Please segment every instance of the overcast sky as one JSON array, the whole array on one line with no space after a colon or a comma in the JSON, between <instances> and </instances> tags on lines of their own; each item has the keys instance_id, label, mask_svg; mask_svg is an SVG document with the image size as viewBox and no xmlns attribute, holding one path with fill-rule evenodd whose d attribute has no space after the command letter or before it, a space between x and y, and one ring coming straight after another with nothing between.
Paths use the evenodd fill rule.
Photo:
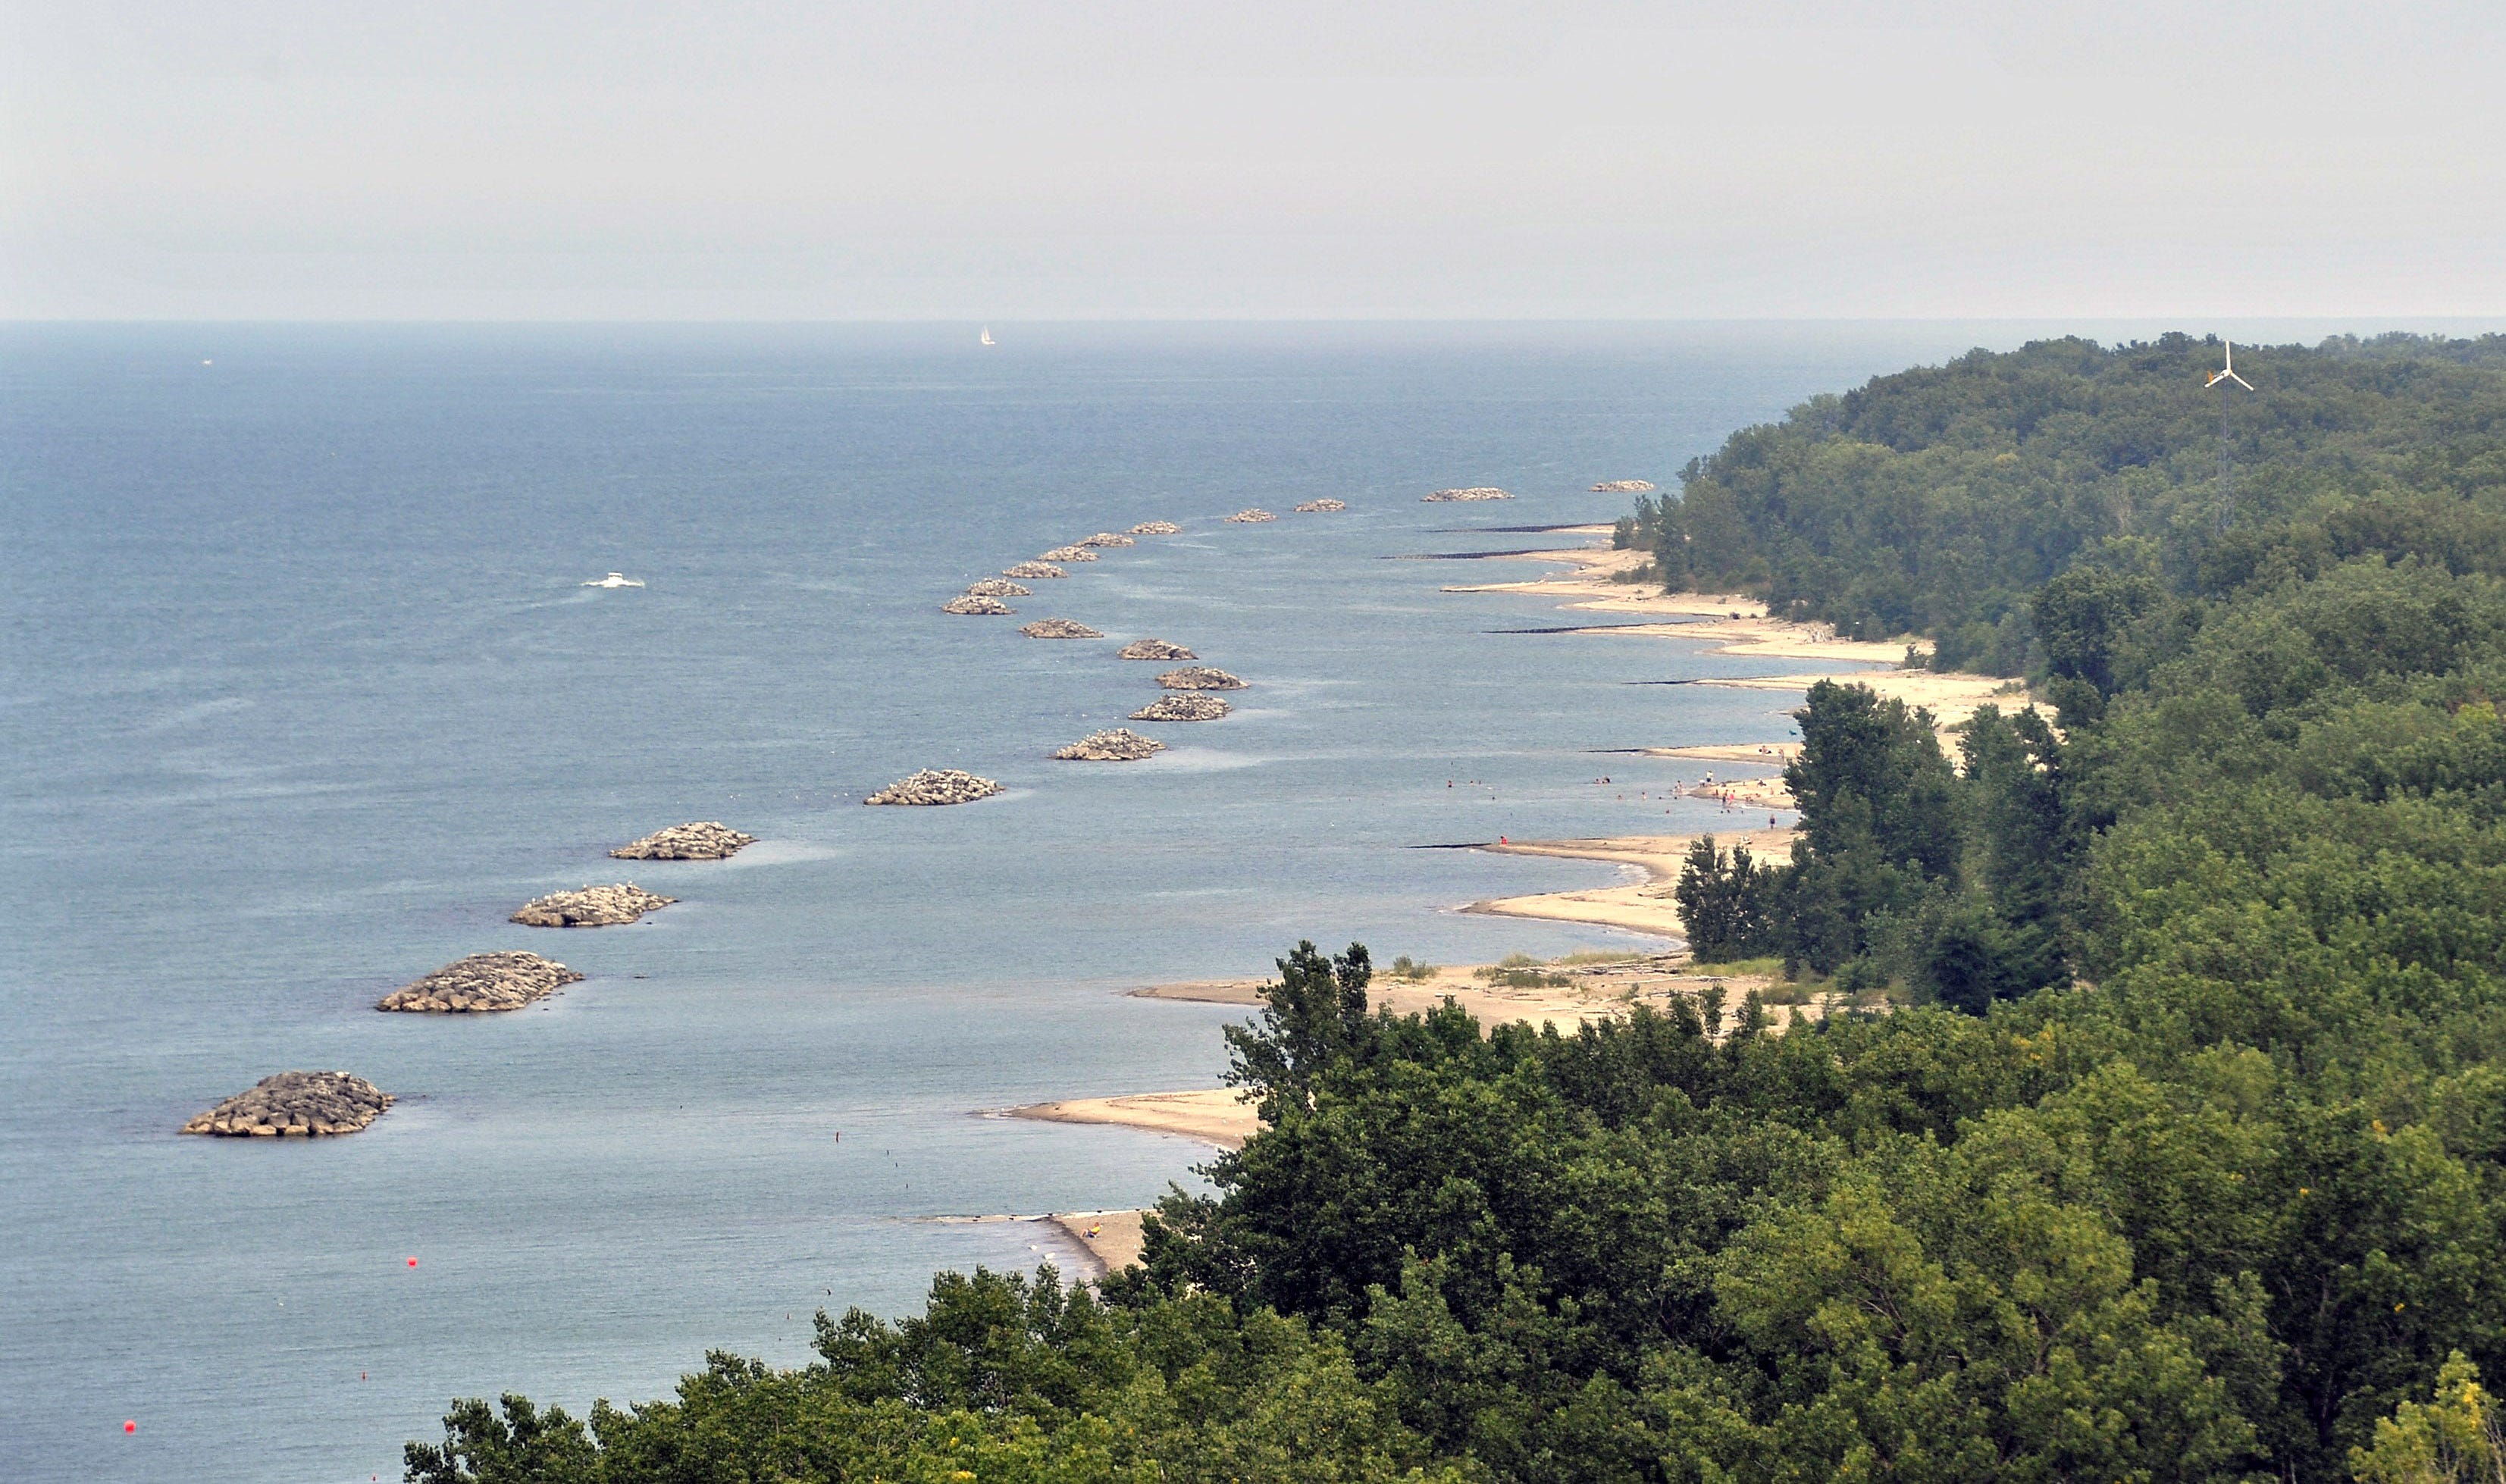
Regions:
<instances>
[{"instance_id":1,"label":"overcast sky","mask_svg":"<svg viewBox=\"0 0 2506 1484\"><path fill-rule=\"evenodd\" d=\"M1520 3L844 3L841 0L9 0L0 7L0 317L987 319L1107 317L1814 317L2506 314L2506 3L1735 5Z\"/></svg>"}]
</instances>

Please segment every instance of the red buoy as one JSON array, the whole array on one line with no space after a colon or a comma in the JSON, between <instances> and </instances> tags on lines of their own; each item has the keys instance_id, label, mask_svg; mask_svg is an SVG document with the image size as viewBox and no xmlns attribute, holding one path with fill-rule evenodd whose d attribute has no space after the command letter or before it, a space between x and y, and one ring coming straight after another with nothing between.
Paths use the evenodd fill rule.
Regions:
<instances>
[{"instance_id":1,"label":"red buoy","mask_svg":"<svg viewBox=\"0 0 2506 1484\"><path fill-rule=\"evenodd\" d=\"M418 1265L418 1259L413 1255L407 1258L407 1265L413 1268Z\"/></svg>"},{"instance_id":2,"label":"red buoy","mask_svg":"<svg viewBox=\"0 0 2506 1484\"><path fill-rule=\"evenodd\" d=\"M125 1420L123 1426L123 1430L126 1434L135 1433L137 1427L135 1420Z\"/></svg>"}]
</instances>

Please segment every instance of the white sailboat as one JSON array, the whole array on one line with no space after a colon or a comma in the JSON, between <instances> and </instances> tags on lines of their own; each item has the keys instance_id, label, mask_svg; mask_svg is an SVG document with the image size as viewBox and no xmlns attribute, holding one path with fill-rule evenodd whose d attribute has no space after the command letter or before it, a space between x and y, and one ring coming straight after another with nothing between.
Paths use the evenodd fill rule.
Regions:
<instances>
[{"instance_id":1,"label":"white sailboat","mask_svg":"<svg viewBox=\"0 0 2506 1484\"><path fill-rule=\"evenodd\" d=\"M996 342L991 336L987 325L983 328L980 337L980 343L984 346L994 346Z\"/></svg>"}]
</instances>

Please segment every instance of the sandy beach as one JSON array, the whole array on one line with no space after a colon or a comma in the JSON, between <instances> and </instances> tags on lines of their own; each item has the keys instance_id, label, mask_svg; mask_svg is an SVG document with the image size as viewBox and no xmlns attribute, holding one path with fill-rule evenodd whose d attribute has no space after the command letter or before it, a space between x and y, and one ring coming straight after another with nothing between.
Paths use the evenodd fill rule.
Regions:
<instances>
[{"instance_id":1,"label":"sandy beach","mask_svg":"<svg viewBox=\"0 0 2506 1484\"><path fill-rule=\"evenodd\" d=\"M1497 853L1606 862L1639 869L1643 878L1615 886L1522 896L1468 903L1462 911L1605 926L1666 938L1663 950L1614 960L1543 966L1567 983L1519 988L1492 982L1475 966L1440 966L1422 979L1395 979L1379 968L1370 991L1375 1004L1401 1013L1425 1010L1450 998L1486 1025L1528 1020L1570 1033L1586 1023L1626 1014L1634 1007L1721 991L1733 1006L1748 991L1778 995L1782 987L1765 976L1704 975L1692 972L1672 892L1695 833L1554 840L1517 840L1478 847ZM1780 673L1688 682L1725 688L1800 692L1821 678L1851 679L1880 695L1930 709L1953 757L1956 727L1982 704L2027 705L2023 683L2000 678L1897 668L1909 653L1910 641L1865 642L1839 639L1828 626L1773 619L1755 599L1734 594L1673 593L1622 579L1647 562L1647 553L1595 548L1494 554L1477 560L1564 563L1568 569L1525 581L1445 586L1450 593L1495 592L1556 598L1562 609L1661 619L1562 628L1558 632L1674 640L1706 646L1709 652L1784 662ZM1259 1130L1255 1114L1235 1090L1220 1088L1076 1099L1010 1110L1013 1116L1134 1126L1233 1150ZM1728 797L1743 811L1731 831L1713 831L1718 844L1745 844L1761 858L1786 858L1794 836L1790 827L1746 829L1746 811L1785 811L1793 804L1779 771L1799 754L1798 742L1745 738L1729 743L1643 749L1645 754L1754 769L1748 776L1702 779L1682 789L1693 796ZM1085 1213L1059 1221L1111 1267L1137 1254L1137 1213ZM1142 998L1259 1006L1264 979L1161 983L1130 992ZM1834 995L1815 995L1774 1013L1813 1022L1844 1002ZM1607 538L1611 527L1589 525L1570 532Z\"/></svg>"},{"instance_id":2,"label":"sandy beach","mask_svg":"<svg viewBox=\"0 0 2506 1484\"><path fill-rule=\"evenodd\" d=\"M1704 645L1709 653L1768 659L1819 661L1764 676L1704 679L1693 683L1716 688L1803 692L1817 679L1852 679L1882 696L1930 709L1948 746L1954 752L1952 729L1987 701L2007 707L2028 705L2023 682L2010 678L1899 668L1909 652L1928 654L1928 641L1900 639L1873 642L1841 639L1825 624L1796 623L1772 618L1757 600L1737 594L1666 593L1650 584L1619 580L1648 563L1647 552L1595 548L1483 558L1489 561L1534 560L1568 564L1569 570L1519 582L1447 585L1450 593L1497 592L1556 598L1563 610L1661 618L1665 622L1595 624L1576 632L1624 637L1675 639ZM1700 756L1684 749L1669 756Z\"/></svg>"}]
</instances>

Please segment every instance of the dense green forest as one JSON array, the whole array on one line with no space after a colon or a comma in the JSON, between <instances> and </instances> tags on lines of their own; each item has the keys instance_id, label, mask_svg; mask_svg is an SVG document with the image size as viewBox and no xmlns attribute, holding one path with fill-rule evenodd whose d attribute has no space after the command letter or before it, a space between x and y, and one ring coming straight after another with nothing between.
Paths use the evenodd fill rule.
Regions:
<instances>
[{"instance_id":1,"label":"dense green forest","mask_svg":"<svg viewBox=\"0 0 2506 1484\"><path fill-rule=\"evenodd\" d=\"M1229 1035L1235 1079L1260 1100L1264 1132L1208 1167L1214 1193L1164 1201L1144 1263L1085 1292L1039 1275L942 1275L918 1317L820 1319L817 1364L787 1372L718 1354L671 1398L578 1420L515 1397L456 1404L442 1443L411 1445L411 1481L1223 1480L1686 1481L2496 1479L2500 1419L2481 1381L2506 1364L2506 343L2385 339L2239 353L2251 397L2204 392L2214 349L2175 337L2115 350L2065 340L1885 378L1738 436L1622 528L1665 569L1870 633L1929 631L1951 661L2030 671L2060 714L1985 712L1945 757L1927 719L1847 684L1816 687L1802 711L1799 845L1779 863L1700 847L1679 891L1700 952L1769 952L1892 1006L1787 1028L1754 996L1560 1034L1370 1009L1367 951L1291 953L1261 1020Z\"/></svg>"}]
</instances>

